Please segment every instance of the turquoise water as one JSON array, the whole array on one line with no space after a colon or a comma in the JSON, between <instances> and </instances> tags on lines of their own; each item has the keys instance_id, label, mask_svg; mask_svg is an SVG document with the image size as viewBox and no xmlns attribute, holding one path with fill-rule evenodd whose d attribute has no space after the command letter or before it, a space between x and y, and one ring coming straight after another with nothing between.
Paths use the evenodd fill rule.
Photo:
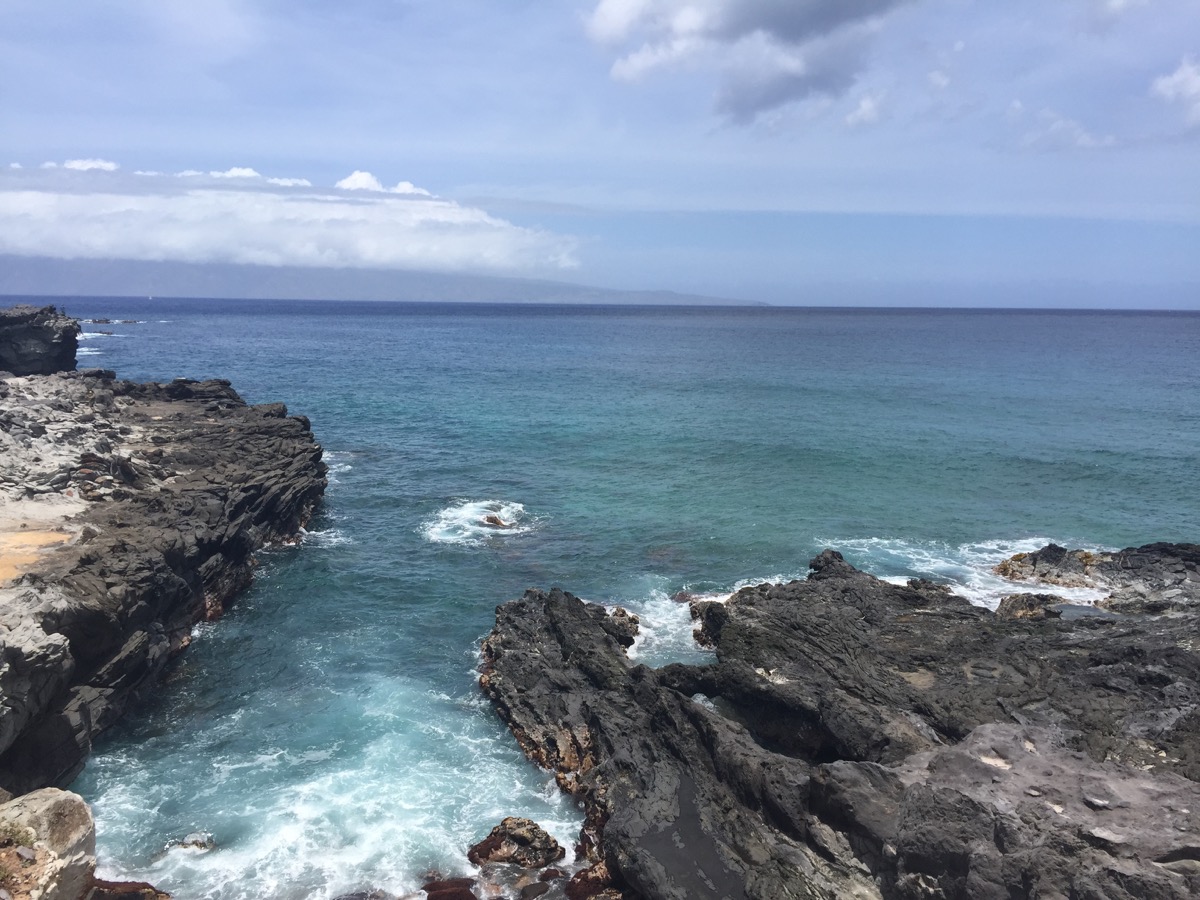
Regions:
<instances>
[{"instance_id":1,"label":"turquoise water","mask_svg":"<svg viewBox=\"0 0 1200 900\"><path fill-rule=\"evenodd\" d=\"M580 818L547 776L525 762L474 686L478 642L492 624L494 606L533 586L561 585L588 599L631 607L648 625L634 652L650 663L706 657L691 644L687 611L668 598L679 590L724 593L746 582L802 576L813 553L829 545L880 577L935 577L988 605L1005 589L989 568L1009 553L1054 541L1089 548L1197 538L1200 514L1200 314L780 309L654 309L71 299L64 304L73 316L141 319L85 340L82 361L133 379L226 376L251 403L281 399L311 418L333 472L325 506L300 546L266 551L257 583L221 622L202 626L159 696L104 738L75 788L95 804L104 872L154 882L180 898L326 898L360 888L413 891L428 872L469 873L464 850L506 814L531 815L570 845ZM218 848L205 853L170 844L196 831L211 833ZM477 522L489 510L517 523L510 532L486 531Z\"/></svg>"}]
</instances>

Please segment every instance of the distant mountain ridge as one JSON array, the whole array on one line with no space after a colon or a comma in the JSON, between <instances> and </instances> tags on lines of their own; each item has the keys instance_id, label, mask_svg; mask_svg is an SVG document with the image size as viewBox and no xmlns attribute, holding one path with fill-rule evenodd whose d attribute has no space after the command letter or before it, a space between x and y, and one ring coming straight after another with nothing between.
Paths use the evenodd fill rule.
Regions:
<instances>
[{"instance_id":1,"label":"distant mountain ridge","mask_svg":"<svg viewBox=\"0 0 1200 900\"><path fill-rule=\"evenodd\" d=\"M76 259L72 260L0 255L0 295L25 296L165 296L225 299L364 300L452 302L685 305L765 305L739 300L663 291L624 291L546 280L402 270L305 268L203 263Z\"/></svg>"}]
</instances>

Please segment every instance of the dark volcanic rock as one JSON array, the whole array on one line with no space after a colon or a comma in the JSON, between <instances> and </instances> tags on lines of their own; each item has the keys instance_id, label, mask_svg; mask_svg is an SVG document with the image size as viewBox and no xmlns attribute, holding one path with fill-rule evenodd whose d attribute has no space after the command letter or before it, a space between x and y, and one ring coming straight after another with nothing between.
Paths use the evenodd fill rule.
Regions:
<instances>
[{"instance_id":1,"label":"dark volcanic rock","mask_svg":"<svg viewBox=\"0 0 1200 900\"><path fill-rule=\"evenodd\" d=\"M474 880L470 878L455 878L429 882L423 885L422 889L426 894L426 900L478 900L478 895L473 891Z\"/></svg>"},{"instance_id":2,"label":"dark volcanic rock","mask_svg":"<svg viewBox=\"0 0 1200 900\"><path fill-rule=\"evenodd\" d=\"M1031 553L1018 554L996 566L997 573L1012 579L1073 587L1091 587L1109 591L1109 596L1097 604L1113 611L1154 613L1200 608L1200 544L1155 543L1110 553L1067 549L1053 544Z\"/></svg>"},{"instance_id":3,"label":"dark volcanic rock","mask_svg":"<svg viewBox=\"0 0 1200 900\"><path fill-rule=\"evenodd\" d=\"M615 887L645 898L839 898L1189 897L1200 891L1200 793L1200 672L1194 614L1157 617L1001 618L925 581L895 586L859 572L830 550L815 559L808 580L743 589L726 604L702 604L700 615L718 654L715 665L645 668L627 659L603 611L561 591L534 591L497 609L497 626L484 645L483 687L530 757L555 772L560 785L583 801L587 814L581 845L591 859L605 863Z\"/></svg>"},{"instance_id":4,"label":"dark volcanic rock","mask_svg":"<svg viewBox=\"0 0 1200 900\"><path fill-rule=\"evenodd\" d=\"M77 321L60 313L54 306L38 307L23 305L0 310L0 371L6 371L18 376L50 374L75 370L80 327Z\"/></svg>"},{"instance_id":5,"label":"dark volcanic rock","mask_svg":"<svg viewBox=\"0 0 1200 900\"><path fill-rule=\"evenodd\" d=\"M220 615L226 603L252 580L255 551L265 544L292 539L319 503L326 481L322 452L305 420L285 416L280 405L248 406L225 381L136 384L114 380L110 372L95 370L11 381L0 403L0 421L22 423L38 402L50 432L37 439L20 423L0 435L0 445L38 461L22 472L8 495L24 502L54 494L88 508L70 522L76 538L42 558L36 570L0 590L0 789L16 793L70 781L81 768L94 736L116 721L128 703L152 687L170 656L188 644L194 623ZM69 460L71 446L90 448Z\"/></svg>"},{"instance_id":6,"label":"dark volcanic rock","mask_svg":"<svg viewBox=\"0 0 1200 900\"><path fill-rule=\"evenodd\" d=\"M482 841L471 847L467 854L469 861L478 865L489 863L511 863L527 868L541 868L565 857L565 851L549 834L536 823L528 819L519 817L507 817Z\"/></svg>"},{"instance_id":7,"label":"dark volcanic rock","mask_svg":"<svg viewBox=\"0 0 1200 900\"><path fill-rule=\"evenodd\" d=\"M998 617L1004 619L1035 619L1056 618L1061 616L1061 611L1055 608L1056 605L1063 603L1063 599L1055 595L1047 594L1020 593L1006 596L1002 598L996 611Z\"/></svg>"}]
</instances>

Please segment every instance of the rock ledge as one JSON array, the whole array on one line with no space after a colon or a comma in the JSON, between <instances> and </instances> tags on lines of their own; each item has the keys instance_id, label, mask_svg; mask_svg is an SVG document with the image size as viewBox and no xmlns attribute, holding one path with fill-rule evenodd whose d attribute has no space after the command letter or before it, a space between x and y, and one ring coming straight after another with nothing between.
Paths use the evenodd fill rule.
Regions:
<instances>
[{"instance_id":1,"label":"rock ledge","mask_svg":"<svg viewBox=\"0 0 1200 900\"><path fill-rule=\"evenodd\" d=\"M484 643L481 685L530 758L554 772L560 786L581 801L587 813L579 847L606 879L594 887L631 900L786 900L790 898L959 898L965 900L1072 897L1142 900L1200 896L1200 673L1196 616L998 616L926 581L894 586L858 571L831 550L814 559L808 580L742 589L726 603L693 604L718 657L713 665L648 668L628 660L609 615L564 591L534 591L497 609L496 627ZM1190 545L1161 545L1155 568L1173 553L1185 568ZM1125 556L1135 578L1145 554Z\"/></svg>"}]
</instances>

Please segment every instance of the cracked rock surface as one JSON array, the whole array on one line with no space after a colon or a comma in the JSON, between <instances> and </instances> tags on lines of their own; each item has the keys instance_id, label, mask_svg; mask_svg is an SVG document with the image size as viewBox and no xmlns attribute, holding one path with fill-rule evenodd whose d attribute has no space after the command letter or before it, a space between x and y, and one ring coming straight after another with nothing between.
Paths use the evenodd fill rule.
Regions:
<instances>
[{"instance_id":1,"label":"cracked rock surface","mask_svg":"<svg viewBox=\"0 0 1200 900\"><path fill-rule=\"evenodd\" d=\"M550 770L587 811L580 849L607 874L606 890L645 900L835 898L1180 898L1200 895L1200 665L1196 615L996 615L926 581L890 584L858 571L831 550L813 559L807 580L745 588L725 603L692 603L717 662L651 669L628 660L621 639L627 627L563 590L534 591L497 609L497 625L484 643L481 685L530 758ZM1159 551L1125 556L1126 577L1151 586L1159 568L1187 567L1192 545L1157 545Z\"/></svg>"}]
</instances>

